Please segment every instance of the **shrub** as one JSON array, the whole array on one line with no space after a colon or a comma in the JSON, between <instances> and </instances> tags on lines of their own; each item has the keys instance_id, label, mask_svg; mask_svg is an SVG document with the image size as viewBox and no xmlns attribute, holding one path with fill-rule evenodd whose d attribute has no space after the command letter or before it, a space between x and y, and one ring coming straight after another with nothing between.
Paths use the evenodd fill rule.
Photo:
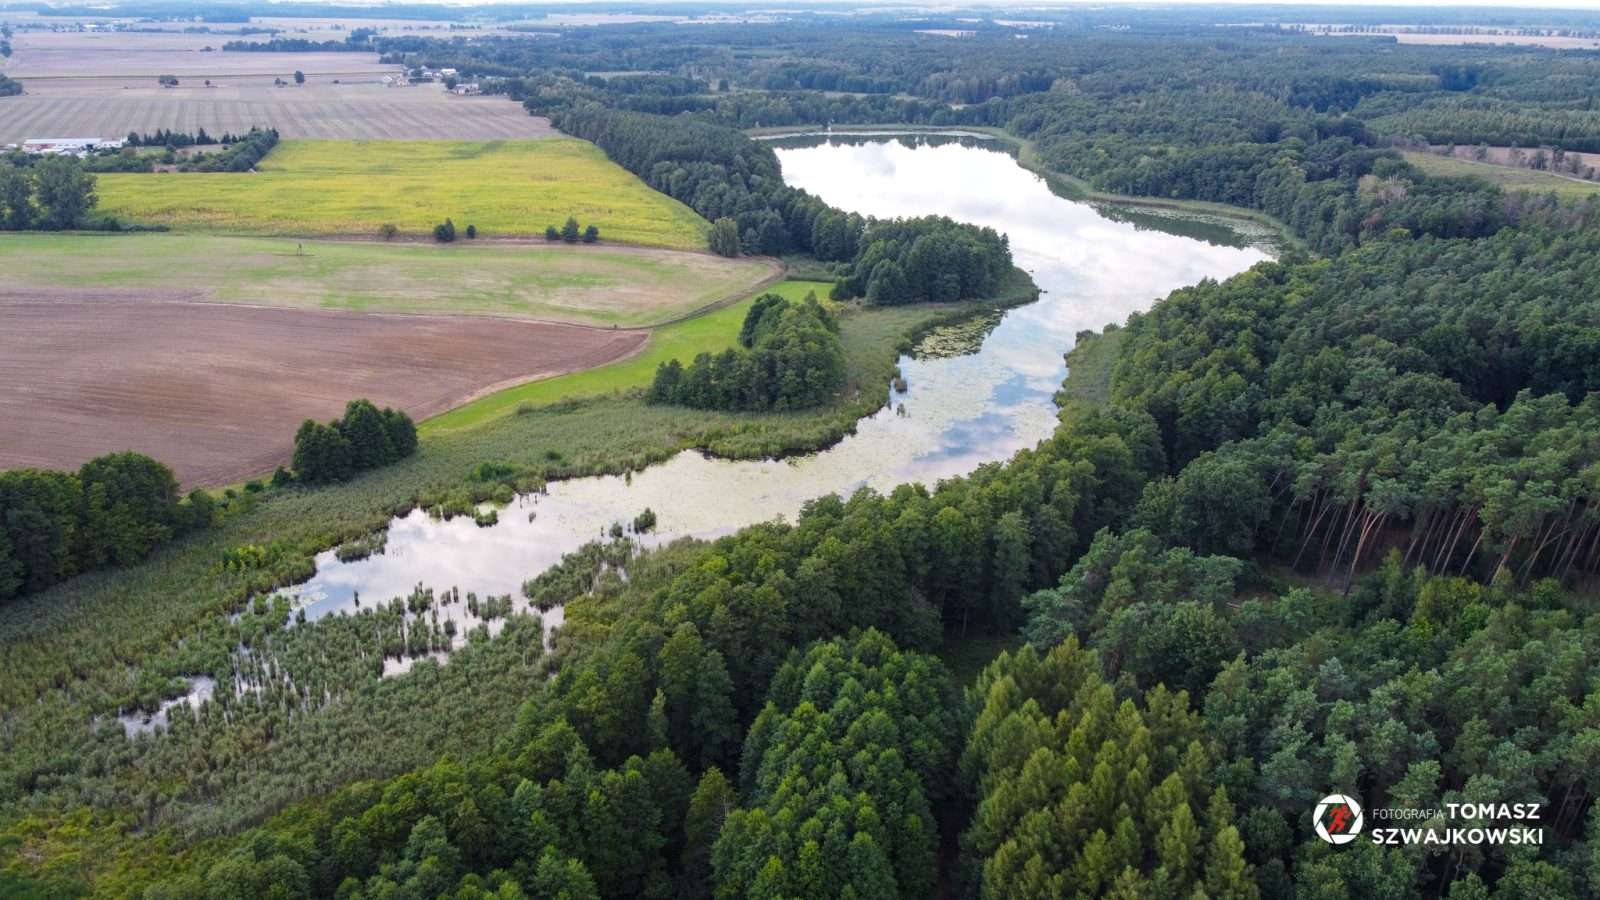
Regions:
<instances>
[{"instance_id":1,"label":"shrub","mask_svg":"<svg viewBox=\"0 0 1600 900\"><path fill-rule=\"evenodd\" d=\"M561 236L562 240L568 243L575 243L579 240L580 234L579 225L575 217L569 216L561 230Z\"/></svg>"},{"instance_id":2,"label":"shrub","mask_svg":"<svg viewBox=\"0 0 1600 900\"><path fill-rule=\"evenodd\" d=\"M582 240L586 243L594 243L598 241L599 237L599 229L594 224L590 224L584 229Z\"/></svg>"},{"instance_id":3,"label":"shrub","mask_svg":"<svg viewBox=\"0 0 1600 900\"><path fill-rule=\"evenodd\" d=\"M469 224L465 230L465 234L468 239L476 239L478 232L474 224Z\"/></svg>"},{"instance_id":4,"label":"shrub","mask_svg":"<svg viewBox=\"0 0 1600 900\"><path fill-rule=\"evenodd\" d=\"M443 223L439 224L434 227L434 236L436 241L445 243L452 242L456 239L456 229L451 219L447 218Z\"/></svg>"},{"instance_id":5,"label":"shrub","mask_svg":"<svg viewBox=\"0 0 1600 900\"><path fill-rule=\"evenodd\" d=\"M545 231L545 239L548 241L553 242L560 239L560 232L555 225L548 225Z\"/></svg>"},{"instance_id":6,"label":"shrub","mask_svg":"<svg viewBox=\"0 0 1600 900\"><path fill-rule=\"evenodd\" d=\"M387 241L392 239L398 235L398 227L392 223L385 223L379 227L379 236Z\"/></svg>"}]
</instances>

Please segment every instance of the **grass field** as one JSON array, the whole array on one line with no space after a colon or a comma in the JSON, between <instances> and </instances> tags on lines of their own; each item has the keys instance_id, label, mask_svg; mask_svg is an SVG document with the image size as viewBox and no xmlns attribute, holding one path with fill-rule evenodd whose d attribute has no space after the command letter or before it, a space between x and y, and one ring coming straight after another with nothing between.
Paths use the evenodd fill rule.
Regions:
<instances>
[{"instance_id":1,"label":"grass field","mask_svg":"<svg viewBox=\"0 0 1600 900\"><path fill-rule=\"evenodd\" d=\"M660 364L675 358L687 362L700 352L717 352L731 345L755 296L703 316L653 330L645 350L628 358L605 366L538 381L493 394L430 419L421 426L425 434L475 427L493 419L515 413L519 407L546 405L569 399L597 396L648 385ZM798 300L811 290L825 298L831 285L826 283L788 280L764 290Z\"/></svg>"},{"instance_id":2,"label":"grass field","mask_svg":"<svg viewBox=\"0 0 1600 900\"><path fill-rule=\"evenodd\" d=\"M514 316L570 323L640 327L668 321L750 290L778 270L766 261L615 245L517 244L459 241L454 244L326 241L168 234L81 235L17 234L0 237L0 270L9 273L0 293L53 296L62 291L103 291L170 299L182 296L219 302L353 311Z\"/></svg>"},{"instance_id":3,"label":"grass field","mask_svg":"<svg viewBox=\"0 0 1600 900\"><path fill-rule=\"evenodd\" d=\"M704 248L709 225L686 206L652 190L587 142L567 138L541 141L284 141L264 160L257 173L117 174L99 176L100 209L124 218L186 230L258 235L371 235L388 222L409 235L423 235L449 216L461 230L474 223L484 235L541 235L547 225L562 223L569 215L600 228L602 240L679 248Z\"/></svg>"},{"instance_id":4,"label":"grass field","mask_svg":"<svg viewBox=\"0 0 1600 900\"><path fill-rule=\"evenodd\" d=\"M1509 191L1553 192L1564 198L1583 198L1600 193L1600 184L1564 177L1551 173L1522 168L1483 163L1420 152L1409 151L1404 153L1406 159L1430 175L1455 177L1476 176L1496 184Z\"/></svg>"}]
</instances>

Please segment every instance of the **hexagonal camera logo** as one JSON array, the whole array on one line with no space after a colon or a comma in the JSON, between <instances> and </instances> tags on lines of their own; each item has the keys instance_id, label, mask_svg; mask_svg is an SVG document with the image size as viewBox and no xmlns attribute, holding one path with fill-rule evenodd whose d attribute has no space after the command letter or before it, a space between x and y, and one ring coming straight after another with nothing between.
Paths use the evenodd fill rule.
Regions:
<instances>
[{"instance_id":1,"label":"hexagonal camera logo","mask_svg":"<svg viewBox=\"0 0 1600 900\"><path fill-rule=\"evenodd\" d=\"M1314 814L1314 824L1317 835L1325 842L1336 845L1342 845L1355 841L1364 825L1362 808L1358 801L1348 795L1330 794L1318 802Z\"/></svg>"}]
</instances>

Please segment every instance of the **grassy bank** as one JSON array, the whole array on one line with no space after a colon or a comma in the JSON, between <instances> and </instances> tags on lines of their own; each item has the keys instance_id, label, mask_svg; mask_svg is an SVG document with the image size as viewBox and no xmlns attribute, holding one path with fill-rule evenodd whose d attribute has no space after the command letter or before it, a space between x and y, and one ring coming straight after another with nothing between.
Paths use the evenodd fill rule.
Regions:
<instances>
[{"instance_id":1,"label":"grassy bank","mask_svg":"<svg viewBox=\"0 0 1600 900\"><path fill-rule=\"evenodd\" d=\"M256 173L112 174L98 176L99 209L135 222L164 224L181 230L260 235L373 235L384 224L394 224L404 236L427 235L448 216L460 231L472 223L485 235L542 235L547 225L561 225L570 214L583 225L596 224L605 240L687 249L704 249L710 225L684 205L651 189L588 142L570 139L522 141L283 141L265 158Z\"/></svg>"}]
</instances>

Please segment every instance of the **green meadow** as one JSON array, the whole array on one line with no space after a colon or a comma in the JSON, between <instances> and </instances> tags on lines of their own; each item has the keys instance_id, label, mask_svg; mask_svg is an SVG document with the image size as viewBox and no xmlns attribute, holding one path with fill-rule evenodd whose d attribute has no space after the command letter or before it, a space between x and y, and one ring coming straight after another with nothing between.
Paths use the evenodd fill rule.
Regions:
<instances>
[{"instance_id":1,"label":"green meadow","mask_svg":"<svg viewBox=\"0 0 1600 900\"><path fill-rule=\"evenodd\" d=\"M164 234L30 234L0 235L0 270L8 273L8 287L23 289L117 290L161 297L195 297L215 302L395 313L497 315L607 326L644 327L671 320L747 292L776 271L767 261L645 248L604 245L524 244L460 241L449 245Z\"/></svg>"},{"instance_id":2,"label":"green meadow","mask_svg":"<svg viewBox=\"0 0 1600 900\"><path fill-rule=\"evenodd\" d=\"M554 139L510 141L362 141L284 140L250 173L105 174L98 176L99 210L134 222L159 224L182 230L261 235L374 235L383 224L394 224L404 236L426 236L448 216L460 230L473 223L483 235L542 235L546 227L575 216L582 225L596 224L603 240L686 249L705 248L710 225L686 206L650 188L585 140Z\"/></svg>"}]
</instances>

